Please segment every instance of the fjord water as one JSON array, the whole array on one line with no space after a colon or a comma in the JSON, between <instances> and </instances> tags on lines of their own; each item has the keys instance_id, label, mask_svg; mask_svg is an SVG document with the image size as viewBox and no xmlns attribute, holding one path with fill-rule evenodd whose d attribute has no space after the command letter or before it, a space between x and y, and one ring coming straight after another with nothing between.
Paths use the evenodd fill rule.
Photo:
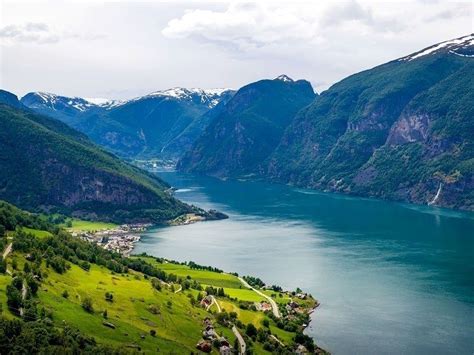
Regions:
<instances>
[{"instance_id":1,"label":"fjord water","mask_svg":"<svg viewBox=\"0 0 474 355\"><path fill-rule=\"evenodd\" d=\"M432 353L473 354L474 348L474 214L367 199L356 198L258 182L223 181L207 177L199 177L164 171L160 176L177 188L176 197L205 208L216 208L228 214L230 219L182 226L158 228L145 234L135 250L180 261L192 260L200 264L211 265L230 271L257 276L270 284L277 284L287 289L299 287L313 294L322 304L313 315L307 334L313 335L319 345L336 354L383 354L387 353L426 354Z\"/></svg>"}]
</instances>

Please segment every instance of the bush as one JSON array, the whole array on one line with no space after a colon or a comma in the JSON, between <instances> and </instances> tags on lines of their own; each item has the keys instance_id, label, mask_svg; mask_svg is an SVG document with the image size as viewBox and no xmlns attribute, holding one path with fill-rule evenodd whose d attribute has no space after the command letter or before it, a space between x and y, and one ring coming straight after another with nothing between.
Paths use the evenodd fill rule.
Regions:
<instances>
[{"instance_id":1,"label":"bush","mask_svg":"<svg viewBox=\"0 0 474 355\"><path fill-rule=\"evenodd\" d=\"M93 313L94 311L93 306L93 302L91 298L89 297L85 297L83 300L81 305L84 310L89 313Z\"/></svg>"},{"instance_id":2,"label":"bush","mask_svg":"<svg viewBox=\"0 0 474 355\"><path fill-rule=\"evenodd\" d=\"M246 332L246 335L252 338L253 337L257 335L257 330L255 326L251 323L249 323L248 325L247 323L245 334Z\"/></svg>"},{"instance_id":3,"label":"bush","mask_svg":"<svg viewBox=\"0 0 474 355\"><path fill-rule=\"evenodd\" d=\"M106 292L105 295L105 300L108 302L113 302L113 294L110 292Z\"/></svg>"}]
</instances>

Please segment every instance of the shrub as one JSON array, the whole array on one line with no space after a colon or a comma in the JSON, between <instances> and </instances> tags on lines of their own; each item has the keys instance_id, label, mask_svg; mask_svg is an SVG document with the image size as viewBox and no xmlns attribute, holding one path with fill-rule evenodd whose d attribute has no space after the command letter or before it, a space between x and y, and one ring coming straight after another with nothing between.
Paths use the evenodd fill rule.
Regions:
<instances>
[{"instance_id":1,"label":"shrub","mask_svg":"<svg viewBox=\"0 0 474 355\"><path fill-rule=\"evenodd\" d=\"M94 311L93 306L93 302L91 298L89 297L85 297L83 300L81 305L84 310L89 313L93 313Z\"/></svg>"}]
</instances>

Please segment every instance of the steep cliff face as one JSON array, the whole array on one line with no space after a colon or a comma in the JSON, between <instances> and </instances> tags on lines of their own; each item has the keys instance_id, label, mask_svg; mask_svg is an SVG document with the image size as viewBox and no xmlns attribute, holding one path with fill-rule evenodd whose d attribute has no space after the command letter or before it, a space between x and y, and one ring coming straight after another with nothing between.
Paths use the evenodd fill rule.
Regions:
<instances>
[{"instance_id":1,"label":"steep cliff face","mask_svg":"<svg viewBox=\"0 0 474 355\"><path fill-rule=\"evenodd\" d=\"M266 173L272 179L301 186L418 203L429 203L453 208L473 209L473 146L474 129L472 105L474 92L472 78L474 74L474 36L466 37L436 45L411 55L349 77L331 87L312 104L298 113L290 126L286 130L278 147L272 155Z\"/></svg>"},{"instance_id":2,"label":"steep cliff face","mask_svg":"<svg viewBox=\"0 0 474 355\"><path fill-rule=\"evenodd\" d=\"M190 211L190 207L176 200L164 191L170 187L158 178L125 163L91 143L87 137L56 120L9 106L0 104L0 198L27 209L34 210L54 211L91 217L99 217L116 221L125 221L144 220L157 222L172 218L182 213Z\"/></svg>"},{"instance_id":3,"label":"steep cliff face","mask_svg":"<svg viewBox=\"0 0 474 355\"><path fill-rule=\"evenodd\" d=\"M273 80L264 80L250 84L240 89L230 101L224 106L222 110L192 147L178 163L178 169L186 171L205 173L222 177L237 176L257 173L265 161L279 142L285 129L291 121L296 112L309 103L316 97L309 82L302 80L294 81L285 76L281 76Z\"/></svg>"}]
</instances>

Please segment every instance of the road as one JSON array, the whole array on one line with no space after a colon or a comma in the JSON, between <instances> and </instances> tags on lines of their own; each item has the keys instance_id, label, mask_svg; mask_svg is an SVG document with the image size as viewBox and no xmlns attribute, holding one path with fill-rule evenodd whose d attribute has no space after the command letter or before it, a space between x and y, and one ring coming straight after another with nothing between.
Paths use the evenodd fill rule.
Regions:
<instances>
[{"instance_id":1,"label":"road","mask_svg":"<svg viewBox=\"0 0 474 355\"><path fill-rule=\"evenodd\" d=\"M23 281L21 293L22 298L23 302L25 300L27 295L27 290L26 283L27 282ZM21 308L20 306L19 313L20 311L20 316L23 316L24 311L22 306Z\"/></svg>"},{"instance_id":2,"label":"road","mask_svg":"<svg viewBox=\"0 0 474 355\"><path fill-rule=\"evenodd\" d=\"M214 296L211 295L212 302L207 308L208 311L212 306L212 304L216 304L219 314L222 311L220 306L218 302L217 301Z\"/></svg>"},{"instance_id":3,"label":"road","mask_svg":"<svg viewBox=\"0 0 474 355\"><path fill-rule=\"evenodd\" d=\"M239 279L243 284L246 287L251 289L260 295L268 300L272 307L272 309L273 313L276 318L280 318L281 316L278 307L277 303L269 296L266 295L260 291L256 289L247 283L243 278L239 277Z\"/></svg>"},{"instance_id":4,"label":"road","mask_svg":"<svg viewBox=\"0 0 474 355\"><path fill-rule=\"evenodd\" d=\"M270 337L280 344L282 347L286 347L285 346L277 337L272 334L270 334Z\"/></svg>"},{"instance_id":5,"label":"road","mask_svg":"<svg viewBox=\"0 0 474 355\"><path fill-rule=\"evenodd\" d=\"M236 327L234 326L233 325L232 330L233 332L236 337L237 338L240 345L240 354L245 354L246 352L246 344L243 338Z\"/></svg>"},{"instance_id":6,"label":"road","mask_svg":"<svg viewBox=\"0 0 474 355\"><path fill-rule=\"evenodd\" d=\"M10 243L5 249L3 255L3 259L5 260L6 258L12 250L12 243Z\"/></svg>"}]
</instances>

